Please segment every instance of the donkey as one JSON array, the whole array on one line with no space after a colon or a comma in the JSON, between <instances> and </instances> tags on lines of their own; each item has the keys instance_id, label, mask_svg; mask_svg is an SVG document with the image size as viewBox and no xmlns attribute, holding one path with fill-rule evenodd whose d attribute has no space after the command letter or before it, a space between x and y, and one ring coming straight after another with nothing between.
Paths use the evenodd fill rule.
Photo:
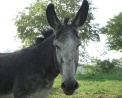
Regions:
<instances>
[{"instance_id":1,"label":"donkey","mask_svg":"<svg viewBox=\"0 0 122 98\"><path fill-rule=\"evenodd\" d=\"M85 22L87 17L89 6L87 0L84 0L81 7L78 12L71 24L68 24L68 18L64 19L64 23L61 23L59 19L58 19L54 9L54 5L53 4L49 4L46 10L47 21L52 28L53 29L49 30L43 32L44 38L37 38L35 45L32 46L21 50L16 52L4 54L0 57L0 98L4 98L4 94L5 95L13 93L13 98L45 98L48 94L53 84L55 78L60 74L61 74L62 78L61 87L63 91L66 95L72 95L79 86L75 76L77 68L79 56L79 50L78 48L81 43L79 39L77 31L79 27L81 27ZM7 97L5 98L9 98L11 97Z\"/></svg>"}]
</instances>

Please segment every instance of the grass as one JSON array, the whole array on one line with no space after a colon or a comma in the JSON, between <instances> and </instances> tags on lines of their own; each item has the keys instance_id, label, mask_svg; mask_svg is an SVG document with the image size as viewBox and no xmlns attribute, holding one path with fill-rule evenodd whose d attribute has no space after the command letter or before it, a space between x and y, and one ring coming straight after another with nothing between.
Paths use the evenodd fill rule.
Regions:
<instances>
[{"instance_id":1,"label":"grass","mask_svg":"<svg viewBox=\"0 0 122 98\"><path fill-rule=\"evenodd\" d=\"M122 75L120 74L104 74L94 75L88 74L80 75L82 74L77 74L77 79L79 83L80 86L72 96L67 96L65 95L60 87L61 80L61 76L59 75L55 80L55 82L52 89L51 89L50 93L47 98L122 98Z\"/></svg>"}]
</instances>

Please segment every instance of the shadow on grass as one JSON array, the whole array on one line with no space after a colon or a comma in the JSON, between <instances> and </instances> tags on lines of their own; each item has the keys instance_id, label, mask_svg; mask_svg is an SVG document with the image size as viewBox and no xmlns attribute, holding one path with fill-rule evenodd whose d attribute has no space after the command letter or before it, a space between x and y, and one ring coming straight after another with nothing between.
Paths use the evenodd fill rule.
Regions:
<instances>
[{"instance_id":1,"label":"shadow on grass","mask_svg":"<svg viewBox=\"0 0 122 98\"><path fill-rule=\"evenodd\" d=\"M62 93L63 95L63 92L61 88L59 87L54 87L52 88L51 89L50 94L58 94Z\"/></svg>"},{"instance_id":2,"label":"shadow on grass","mask_svg":"<svg viewBox=\"0 0 122 98\"><path fill-rule=\"evenodd\" d=\"M76 75L77 79L77 80L81 80L92 81L100 81L113 80L122 81L122 74L78 74Z\"/></svg>"}]
</instances>

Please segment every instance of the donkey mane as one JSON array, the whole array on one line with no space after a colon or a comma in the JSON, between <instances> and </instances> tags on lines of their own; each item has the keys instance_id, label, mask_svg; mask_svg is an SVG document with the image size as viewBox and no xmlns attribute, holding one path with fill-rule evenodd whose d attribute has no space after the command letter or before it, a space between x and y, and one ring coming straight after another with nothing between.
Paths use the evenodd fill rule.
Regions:
<instances>
[{"instance_id":1,"label":"donkey mane","mask_svg":"<svg viewBox=\"0 0 122 98\"><path fill-rule=\"evenodd\" d=\"M64 20L64 24L67 24L70 18L71 17L66 17Z\"/></svg>"},{"instance_id":2,"label":"donkey mane","mask_svg":"<svg viewBox=\"0 0 122 98\"><path fill-rule=\"evenodd\" d=\"M47 30L41 31L41 35L43 36L40 37L36 37L34 40L34 44L35 42L34 46L35 45L40 43L49 37L54 33L52 29Z\"/></svg>"}]
</instances>

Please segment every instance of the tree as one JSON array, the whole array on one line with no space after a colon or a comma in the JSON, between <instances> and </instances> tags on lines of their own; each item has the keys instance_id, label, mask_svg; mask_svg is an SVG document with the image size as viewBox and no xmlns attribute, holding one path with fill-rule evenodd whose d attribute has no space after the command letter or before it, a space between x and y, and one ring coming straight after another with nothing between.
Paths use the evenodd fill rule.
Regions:
<instances>
[{"instance_id":1,"label":"tree","mask_svg":"<svg viewBox=\"0 0 122 98\"><path fill-rule=\"evenodd\" d=\"M115 65L113 64L115 63L110 62L109 59L108 60L100 61L97 62L97 66L99 66L101 73L109 73L113 71Z\"/></svg>"},{"instance_id":2,"label":"tree","mask_svg":"<svg viewBox=\"0 0 122 98\"><path fill-rule=\"evenodd\" d=\"M49 3L53 3L55 6L56 11L59 18L62 20L63 20L65 16L66 18L65 14L66 15L71 17L70 23L74 17L76 14L76 13L80 7L81 0L48 0L36 0L36 2L31 4L30 5L30 6L25 8L23 11L18 14L14 20L15 24L17 27L17 32L18 32L16 36L22 41L24 47L25 47L29 46L33 44L33 40L36 36L40 36L40 31L45 29L49 28L49 26L46 20L46 13L45 15L46 8ZM92 24L91 21L95 19L94 18L92 11L96 9L96 8L92 6L92 3L88 3L90 4L90 9L87 20L85 24L80 31L80 38L85 42L90 41L88 40L99 41L99 34L98 36L99 30L99 25L97 24Z\"/></svg>"},{"instance_id":3,"label":"tree","mask_svg":"<svg viewBox=\"0 0 122 98\"><path fill-rule=\"evenodd\" d=\"M122 51L122 12L112 18L108 21L106 26L104 26L101 30L102 33L107 35L108 42L107 43L108 47L112 50Z\"/></svg>"},{"instance_id":4,"label":"tree","mask_svg":"<svg viewBox=\"0 0 122 98\"><path fill-rule=\"evenodd\" d=\"M93 58L91 61L91 65L93 66L93 69L92 69L94 73L111 73L115 72L114 67L115 69L115 65L117 64L116 60L115 62L111 61L108 59L102 60L97 58Z\"/></svg>"},{"instance_id":5,"label":"tree","mask_svg":"<svg viewBox=\"0 0 122 98\"><path fill-rule=\"evenodd\" d=\"M118 73L122 73L122 58L118 59L112 59L112 62L115 66L115 71Z\"/></svg>"}]
</instances>

